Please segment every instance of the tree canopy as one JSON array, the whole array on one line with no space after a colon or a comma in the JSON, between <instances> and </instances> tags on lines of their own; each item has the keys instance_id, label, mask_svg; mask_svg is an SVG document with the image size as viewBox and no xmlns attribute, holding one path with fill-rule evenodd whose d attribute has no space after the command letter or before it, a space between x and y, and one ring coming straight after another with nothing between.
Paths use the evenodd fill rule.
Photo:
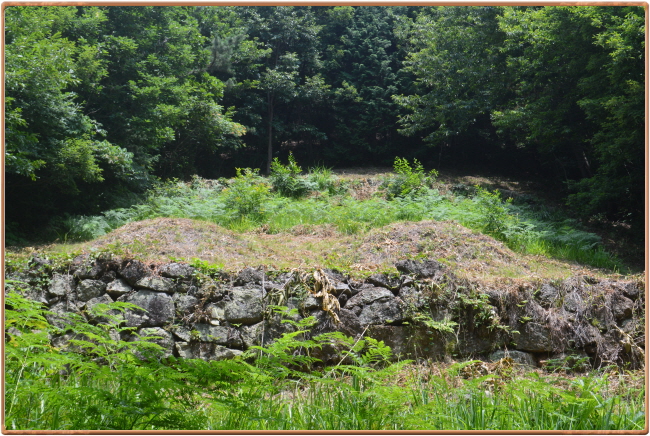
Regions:
<instances>
[{"instance_id":1,"label":"tree canopy","mask_svg":"<svg viewBox=\"0 0 650 436\"><path fill-rule=\"evenodd\" d=\"M427 167L446 168L491 166L512 174L533 173L544 176L551 187L562 193L569 207L583 217L620 221L642 228L644 214L645 36L645 9L635 6L278 6L10 6L5 9L5 125L6 217L9 229L17 233L52 228L68 214L89 214L130 203L160 179L229 176L242 167L269 169L273 159L293 155L304 165L350 166L391 164L396 156L420 159Z\"/></svg>"}]
</instances>

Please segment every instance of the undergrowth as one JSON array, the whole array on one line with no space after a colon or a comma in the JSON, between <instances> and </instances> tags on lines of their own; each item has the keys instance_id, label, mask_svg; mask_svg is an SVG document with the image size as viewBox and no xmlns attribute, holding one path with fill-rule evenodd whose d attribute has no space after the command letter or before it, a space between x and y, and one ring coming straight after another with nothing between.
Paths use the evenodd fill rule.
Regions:
<instances>
[{"instance_id":1,"label":"undergrowth","mask_svg":"<svg viewBox=\"0 0 650 436\"><path fill-rule=\"evenodd\" d=\"M510 199L503 199L498 191L490 191L477 187L471 190L472 195L448 194L443 196L434 186L436 171L426 172L416 160L412 165L404 159L396 158L395 175L385 179L375 195L365 200L356 200L345 181L337 179L325 168L313 168L306 176L291 155L287 165L274 161L270 178L262 178L255 169L238 169L237 178L215 182L195 178L190 184L174 180L162 184L151 191L143 203L127 208L110 210L96 216L69 217L59 231L62 240L91 240L130 222L160 217L187 218L209 221L233 230L243 232L262 227L271 233L285 232L298 225L332 224L344 234L357 234L398 221L453 220L471 229L485 233L503 242L516 252L552 257L617 271L624 267L618 258L604 250L599 237L583 229L580 223L535 202L514 202Z\"/></svg>"},{"instance_id":2,"label":"undergrowth","mask_svg":"<svg viewBox=\"0 0 650 436\"><path fill-rule=\"evenodd\" d=\"M409 361L389 363L390 349L381 342L366 337L356 341L336 332L313 337L309 333L309 318L294 324L295 331L264 347L251 347L241 358L219 361L186 360L163 356L161 347L151 341L156 337L139 337L122 325L122 312L133 307L123 303L99 304L88 311L99 322L87 323L81 316L54 314L21 295L27 284L9 280L6 299L5 396L5 422L8 430L437 430L641 430L645 427L643 374L602 370L578 377L521 372L507 358L497 363L494 372L484 376L468 376L474 361L445 366L419 365ZM337 344L348 359L326 368L308 352L327 345ZM66 335L68 342L53 346L49 339Z\"/></svg>"}]
</instances>

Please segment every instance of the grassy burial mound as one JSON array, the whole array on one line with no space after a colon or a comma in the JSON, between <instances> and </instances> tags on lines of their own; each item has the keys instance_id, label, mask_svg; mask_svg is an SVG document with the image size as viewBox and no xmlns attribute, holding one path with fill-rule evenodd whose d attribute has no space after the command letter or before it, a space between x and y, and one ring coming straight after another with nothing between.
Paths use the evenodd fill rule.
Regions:
<instances>
[{"instance_id":1,"label":"grassy burial mound","mask_svg":"<svg viewBox=\"0 0 650 436\"><path fill-rule=\"evenodd\" d=\"M245 170L236 179L164 184L138 205L92 217L72 218L63 236L72 242L10 253L6 261L7 425L14 429L641 429L645 426L644 399L645 305L643 280L600 244L599 237L537 200L503 201L500 191L440 183L433 173L404 169L396 174L337 177L321 169L306 175L276 174L267 180Z\"/></svg>"}]
</instances>

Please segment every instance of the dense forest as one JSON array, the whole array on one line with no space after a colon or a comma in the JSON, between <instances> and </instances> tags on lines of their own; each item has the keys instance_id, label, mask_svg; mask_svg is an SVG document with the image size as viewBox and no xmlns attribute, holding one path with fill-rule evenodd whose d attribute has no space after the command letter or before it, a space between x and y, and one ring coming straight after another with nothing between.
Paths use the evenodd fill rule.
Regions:
<instances>
[{"instance_id":1,"label":"dense forest","mask_svg":"<svg viewBox=\"0 0 650 436\"><path fill-rule=\"evenodd\" d=\"M645 10L641 7L604 6L540 7L290 6L276 7L146 6L73 6L59 7L13 6L5 8L5 204L7 244L54 235L66 216L93 214L138 202L140 195L163 180L233 176L237 168L258 168L267 173L275 156L285 162L290 151L301 164L337 167L392 164L396 156L419 159L427 168L488 171L544 180L576 215L586 220L624 223L642 236L644 215L644 70Z\"/></svg>"}]
</instances>

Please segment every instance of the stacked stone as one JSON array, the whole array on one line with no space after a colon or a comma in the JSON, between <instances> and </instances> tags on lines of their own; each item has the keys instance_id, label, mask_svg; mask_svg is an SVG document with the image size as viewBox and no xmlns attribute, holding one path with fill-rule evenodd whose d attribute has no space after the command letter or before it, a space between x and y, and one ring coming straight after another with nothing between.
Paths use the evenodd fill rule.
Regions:
<instances>
[{"instance_id":1,"label":"stacked stone","mask_svg":"<svg viewBox=\"0 0 650 436\"><path fill-rule=\"evenodd\" d=\"M294 278L291 273L266 274L263 269L246 268L238 273L211 277L182 262L155 265L132 259L99 258L94 260L81 256L72 262L69 274L55 273L45 291L29 294L31 298L47 303L52 314L47 317L51 323L62 327L61 313L72 312L84 314L89 322L103 322L89 317L88 310L97 304L118 301L135 304L142 310L126 310L123 315L123 325L136 329L137 335L125 335L122 340L138 340L138 336L157 336L156 342L165 349L165 355L213 360L230 358L255 345L265 345L295 328L267 309L274 295L285 294L282 305L299 310L293 321L312 315L317 321L310 334L338 331L358 339L363 335L384 341L393 351L394 357L442 359L450 356L499 359L506 352L518 362L531 365L571 353L588 357L596 364L612 363L642 365L645 336L633 336L638 331L639 315L644 309L643 293L638 283L578 277L516 290L487 289L484 308L459 303L459 295L473 285L458 279L447 267L434 260L404 260L396 264L398 274L373 274L363 280L353 280L333 270L324 270L340 305L337 324L323 309L321 298L289 285ZM341 349L334 346L314 350L314 355L327 363L340 362ZM435 328L435 322L451 321L456 330L453 334ZM433 323L417 323L420 314L424 314ZM59 344L65 337L54 338Z\"/></svg>"}]
</instances>

